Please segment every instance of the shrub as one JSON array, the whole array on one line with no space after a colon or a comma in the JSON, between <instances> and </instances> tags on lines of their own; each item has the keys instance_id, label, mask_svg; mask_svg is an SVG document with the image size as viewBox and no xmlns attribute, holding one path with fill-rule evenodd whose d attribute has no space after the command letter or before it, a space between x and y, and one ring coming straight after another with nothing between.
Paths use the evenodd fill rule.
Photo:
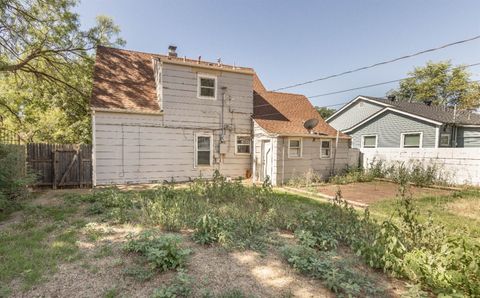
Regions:
<instances>
[{"instance_id":1,"label":"shrub","mask_svg":"<svg viewBox=\"0 0 480 298\"><path fill-rule=\"evenodd\" d=\"M206 214L197 222L196 229L193 235L193 239L198 243L205 245L206 244L210 244L218 241L220 234L220 227L219 220L215 217L211 215Z\"/></svg>"},{"instance_id":2,"label":"shrub","mask_svg":"<svg viewBox=\"0 0 480 298\"><path fill-rule=\"evenodd\" d=\"M151 297L154 298L165 298L186 297L190 297L192 292L192 279L184 270L180 270L175 278L171 284L160 288L155 289Z\"/></svg>"},{"instance_id":3,"label":"shrub","mask_svg":"<svg viewBox=\"0 0 480 298\"><path fill-rule=\"evenodd\" d=\"M153 268L158 269L161 271L166 271L171 269L180 268L185 265L187 256L192 252L188 249L184 249L180 248L181 238L176 235L166 234L168 235L157 236L151 231L146 231L135 237L130 237L130 239L125 246L126 251L139 253L146 258Z\"/></svg>"},{"instance_id":4,"label":"shrub","mask_svg":"<svg viewBox=\"0 0 480 298\"><path fill-rule=\"evenodd\" d=\"M35 176L26 172L25 165L24 146L0 144L0 215L9 213L18 208L18 200L26 197L29 195L27 186L31 184L35 181Z\"/></svg>"},{"instance_id":5,"label":"shrub","mask_svg":"<svg viewBox=\"0 0 480 298\"><path fill-rule=\"evenodd\" d=\"M342 294L351 297L381 295L384 290L380 287L370 278L361 272L354 269L355 265L351 263L352 261L336 255L330 252L319 252L312 248L301 245L295 245L293 246L286 246L282 249L282 253L289 263L297 270L305 274L315 278L322 279L328 288L337 294Z\"/></svg>"}]
</instances>

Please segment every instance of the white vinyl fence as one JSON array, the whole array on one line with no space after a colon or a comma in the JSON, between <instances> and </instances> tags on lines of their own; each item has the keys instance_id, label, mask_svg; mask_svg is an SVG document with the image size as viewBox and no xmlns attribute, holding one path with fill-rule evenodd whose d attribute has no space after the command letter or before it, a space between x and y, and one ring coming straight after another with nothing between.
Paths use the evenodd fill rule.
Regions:
<instances>
[{"instance_id":1,"label":"white vinyl fence","mask_svg":"<svg viewBox=\"0 0 480 298\"><path fill-rule=\"evenodd\" d=\"M440 170L443 178L446 178L449 183L456 184L480 185L480 148L390 148L362 148L362 164L366 169L373 160L377 161L381 160L388 164L399 162L419 162L423 164L435 164Z\"/></svg>"}]
</instances>

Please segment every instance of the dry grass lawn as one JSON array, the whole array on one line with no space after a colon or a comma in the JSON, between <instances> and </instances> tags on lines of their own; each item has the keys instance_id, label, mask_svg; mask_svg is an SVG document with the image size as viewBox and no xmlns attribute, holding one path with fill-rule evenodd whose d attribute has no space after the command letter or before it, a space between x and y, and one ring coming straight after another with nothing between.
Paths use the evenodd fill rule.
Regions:
<instances>
[{"instance_id":1,"label":"dry grass lawn","mask_svg":"<svg viewBox=\"0 0 480 298\"><path fill-rule=\"evenodd\" d=\"M175 271L155 272L148 278L143 278L141 270L135 274L126 274L128 270L137 268L149 269L137 255L124 252L123 247L128 235L142 231L144 226L103 222L97 216L85 216L85 204L70 206L61 196L69 192L89 192L80 190L70 191L46 191L35 200L27 204L25 209L14 214L8 219L0 223L0 234L11 242L6 244L15 248L25 235L43 232L42 237L36 240L30 238L25 245L30 245L32 250L21 250L10 256L18 259L6 265L9 271L0 276L4 285L0 287L0 296L21 297L150 297L155 289L169 284L175 277ZM188 258L186 270L192 279L192 297L219 297L226 293L236 293L234 297L243 297L239 293L249 297L333 297L332 292L319 280L302 275L289 266L273 245L262 253L250 250L228 250L217 245L204 246L191 241L191 231L181 231L182 245L194 251ZM364 266L363 270L385 287L387 295L393 297L400 296L404 289L404 283L387 277ZM295 243L292 233L277 233L273 241L279 243ZM41 259L48 259L49 264L41 262L41 266L34 263ZM62 248L52 254L51 251L57 247Z\"/></svg>"}]
</instances>

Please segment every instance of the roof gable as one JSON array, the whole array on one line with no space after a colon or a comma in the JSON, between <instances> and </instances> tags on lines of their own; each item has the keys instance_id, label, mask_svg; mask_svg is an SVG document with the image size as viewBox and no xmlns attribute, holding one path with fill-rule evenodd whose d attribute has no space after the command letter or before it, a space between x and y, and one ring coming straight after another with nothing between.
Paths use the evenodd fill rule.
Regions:
<instances>
[{"instance_id":1,"label":"roof gable","mask_svg":"<svg viewBox=\"0 0 480 298\"><path fill-rule=\"evenodd\" d=\"M91 107L95 110L122 111L148 113L161 113L157 98L155 78L153 63L153 59L158 59L164 63L180 64L192 67L214 69L220 71L236 72L254 75L253 69L203 61L168 56L100 46L99 46L97 48L94 70L92 96L90 102Z\"/></svg>"},{"instance_id":2,"label":"roof gable","mask_svg":"<svg viewBox=\"0 0 480 298\"><path fill-rule=\"evenodd\" d=\"M389 112L397 113L397 114L421 121L429 123L436 125L440 125L443 123L426 118L413 114L401 111L391 107L387 107L383 109L367 118L353 126L353 127L343 130L343 132L347 133L355 130L383 115Z\"/></svg>"},{"instance_id":3,"label":"roof gable","mask_svg":"<svg viewBox=\"0 0 480 298\"><path fill-rule=\"evenodd\" d=\"M318 125L312 131L317 134L334 137L338 133L335 129L325 122L307 98L303 95L297 94L267 91L257 76L258 83L254 83L254 119L258 125L268 132L272 133L288 135L302 135L310 133L304 127L304 121L314 118L319 121ZM348 137L342 133L340 137Z\"/></svg>"}]
</instances>

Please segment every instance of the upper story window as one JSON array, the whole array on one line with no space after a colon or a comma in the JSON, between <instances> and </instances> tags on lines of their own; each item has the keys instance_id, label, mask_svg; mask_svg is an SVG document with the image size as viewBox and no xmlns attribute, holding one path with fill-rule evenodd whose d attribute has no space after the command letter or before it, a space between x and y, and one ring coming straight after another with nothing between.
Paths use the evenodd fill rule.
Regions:
<instances>
[{"instance_id":1,"label":"upper story window","mask_svg":"<svg viewBox=\"0 0 480 298\"><path fill-rule=\"evenodd\" d=\"M251 139L250 135L236 135L235 138L235 142L236 144L235 149L235 153L238 154L245 154L247 155L251 153Z\"/></svg>"},{"instance_id":2,"label":"upper story window","mask_svg":"<svg viewBox=\"0 0 480 298\"><path fill-rule=\"evenodd\" d=\"M320 158L330 158L331 156L331 140L320 140Z\"/></svg>"},{"instance_id":3,"label":"upper story window","mask_svg":"<svg viewBox=\"0 0 480 298\"><path fill-rule=\"evenodd\" d=\"M423 135L421 132L416 132L414 133L402 133L401 136L401 147L404 148L420 148L422 147Z\"/></svg>"},{"instance_id":4,"label":"upper story window","mask_svg":"<svg viewBox=\"0 0 480 298\"><path fill-rule=\"evenodd\" d=\"M363 137L362 135L362 140L361 147L364 148L376 148L377 146L377 135L364 135Z\"/></svg>"},{"instance_id":5,"label":"upper story window","mask_svg":"<svg viewBox=\"0 0 480 298\"><path fill-rule=\"evenodd\" d=\"M204 74L198 74L197 87L197 97L199 98L210 99L216 99L217 79L217 77L215 76Z\"/></svg>"},{"instance_id":6,"label":"upper story window","mask_svg":"<svg viewBox=\"0 0 480 298\"><path fill-rule=\"evenodd\" d=\"M288 141L288 157L291 158L298 158L302 157L302 139L300 138L290 138Z\"/></svg>"}]
</instances>

